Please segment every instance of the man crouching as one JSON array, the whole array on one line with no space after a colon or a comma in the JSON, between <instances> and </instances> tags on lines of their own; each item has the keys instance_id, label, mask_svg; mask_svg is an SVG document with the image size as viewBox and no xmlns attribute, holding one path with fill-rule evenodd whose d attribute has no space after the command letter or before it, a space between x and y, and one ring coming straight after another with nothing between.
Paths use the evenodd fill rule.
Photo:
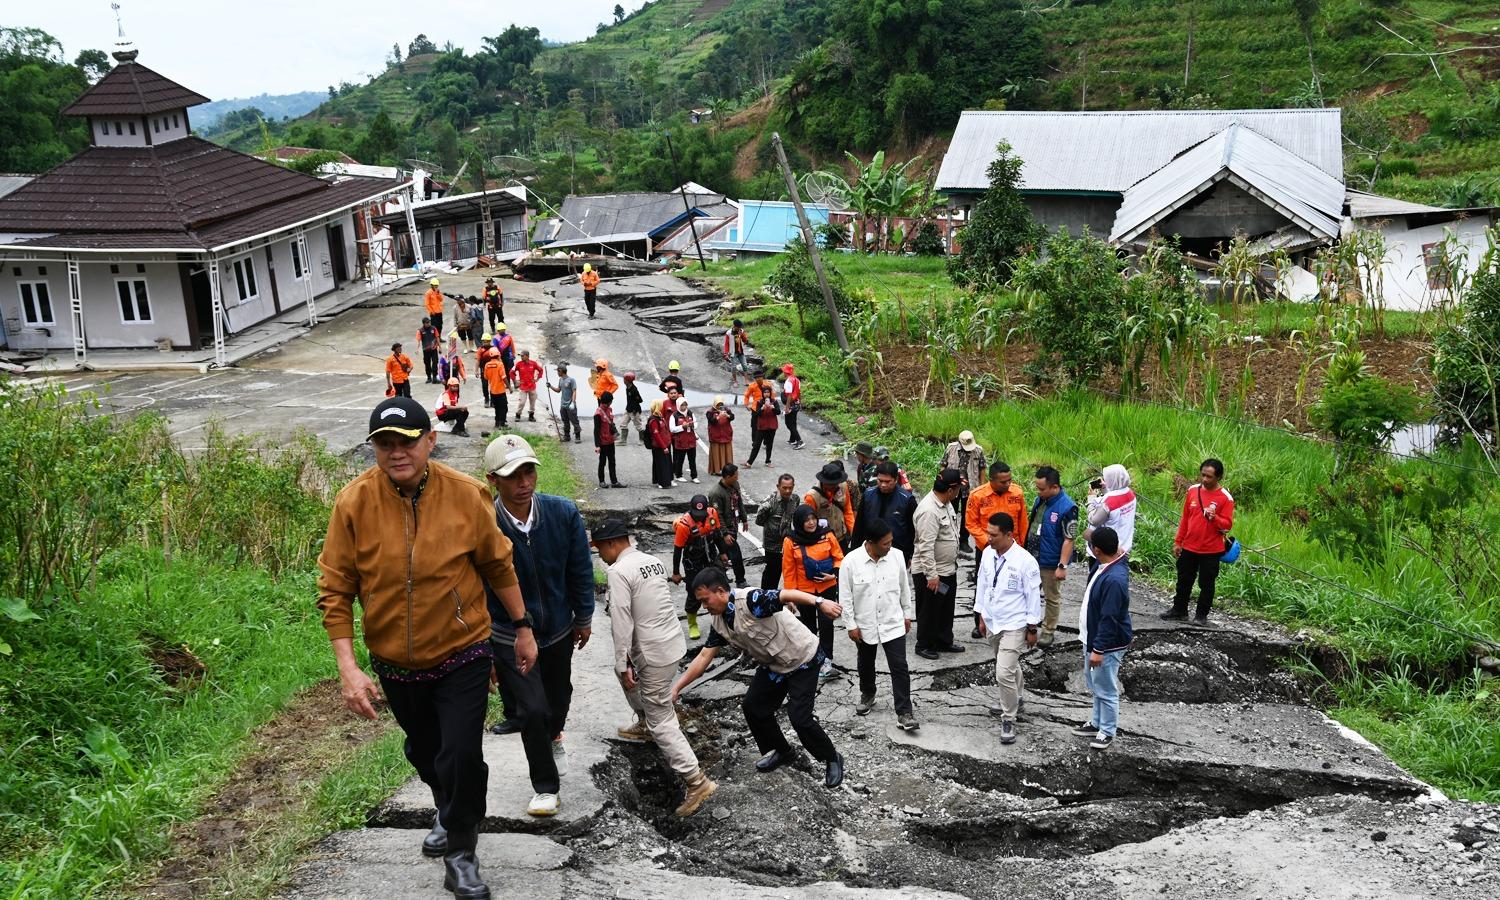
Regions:
<instances>
[{"instance_id":1,"label":"man crouching","mask_svg":"<svg viewBox=\"0 0 1500 900\"><path fill-rule=\"evenodd\" d=\"M755 763L758 772L766 773L795 760L796 754L776 721L776 714L784 702L788 704L788 717L801 742L813 757L826 764L825 785L833 789L843 783L843 759L813 714L822 657L817 639L785 605L811 606L832 619L840 616L842 609L836 602L797 590L732 590L724 570L708 566L695 576L690 589L712 617L709 636L702 650L677 680L670 695L674 704L683 690L703 675L722 647L733 645L743 651L759 664L741 704L745 718L763 756Z\"/></svg>"}]
</instances>

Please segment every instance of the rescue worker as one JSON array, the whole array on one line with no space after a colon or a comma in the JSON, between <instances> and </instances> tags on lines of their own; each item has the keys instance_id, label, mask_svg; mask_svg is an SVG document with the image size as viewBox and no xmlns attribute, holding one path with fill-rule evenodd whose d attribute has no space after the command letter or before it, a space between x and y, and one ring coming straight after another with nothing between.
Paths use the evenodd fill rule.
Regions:
<instances>
[{"instance_id":1,"label":"rescue worker","mask_svg":"<svg viewBox=\"0 0 1500 900\"><path fill-rule=\"evenodd\" d=\"M467 406L460 403L460 383L458 377L451 377L446 381L445 390L440 396L436 410L436 417L439 421L448 422L453 422L452 434L456 436L467 436L466 423L469 413Z\"/></svg>"},{"instance_id":2,"label":"rescue worker","mask_svg":"<svg viewBox=\"0 0 1500 900\"><path fill-rule=\"evenodd\" d=\"M1004 461L998 460L990 464L987 483L970 492L963 526L975 542L976 566L970 577L976 580L983 553L989 542L989 523L994 513L1003 512L1010 517L1015 534L1024 538L1027 532L1027 511L1023 489L1013 481L1010 467ZM974 627L970 637L981 639L981 618L977 608L974 614Z\"/></svg>"},{"instance_id":3,"label":"rescue worker","mask_svg":"<svg viewBox=\"0 0 1500 900\"><path fill-rule=\"evenodd\" d=\"M748 386L743 397L743 404L749 412L751 420L752 436L751 455L745 464L747 468L753 465L763 445L766 452L766 467L772 467L771 457L775 436L779 423L779 406L775 398L775 388L766 378L765 370L757 372L755 381Z\"/></svg>"},{"instance_id":4,"label":"rescue worker","mask_svg":"<svg viewBox=\"0 0 1500 900\"><path fill-rule=\"evenodd\" d=\"M785 606L809 606L822 615L837 619L842 610L836 602L797 590L762 590L734 591L721 568L705 568L693 581L694 596L712 615L710 638L673 686L671 696L674 704L684 689L702 676L722 647L734 645L759 664L741 703L747 724L763 756L755 764L757 772L768 773L783 765L796 763L797 756L776 721L776 713L784 703L788 708L788 718L804 747L826 766L824 785L836 789L844 778L844 761L817 720L814 710L818 684L817 674L822 657L817 640Z\"/></svg>"},{"instance_id":5,"label":"rescue worker","mask_svg":"<svg viewBox=\"0 0 1500 900\"><path fill-rule=\"evenodd\" d=\"M593 416L593 437L596 454L599 456L597 477L601 488L620 488L625 486L618 480L615 451L619 433L612 408L613 393L606 391L598 397L598 405ZM607 485L604 479L607 466L610 479Z\"/></svg>"},{"instance_id":6,"label":"rescue worker","mask_svg":"<svg viewBox=\"0 0 1500 900\"><path fill-rule=\"evenodd\" d=\"M443 331L444 315L444 296L440 289L440 281L436 278L432 278L429 283L429 288L425 293L423 298L425 309L432 324L441 336Z\"/></svg>"},{"instance_id":7,"label":"rescue worker","mask_svg":"<svg viewBox=\"0 0 1500 900\"><path fill-rule=\"evenodd\" d=\"M624 521L610 518L592 532L592 543L607 568L607 605L614 647L614 670L637 721L616 731L622 740L655 742L668 764L684 783L684 801L674 811L679 818L693 815L718 786L707 777L680 726L671 697L673 682L687 647L669 592L666 568L660 560L633 547Z\"/></svg>"},{"instance_id":8,"label":"rescue worker","mask_svg":"<svg viewBox=\"0 0 1500 900\"><path fill-rule=\"evenodd\" d=\"M438 328L433 325L429 316L423 316L422 325L417 334L420 349L422 353L426 375L426 383L430 384L439 383L438 374L438 362L440 350L441 334Z\"/></svg>"},{"instance_id":9,"label":"rescue worker","mask_svg":"<svg viewBox=\"0 0 1500 900\"><path fill-rule=\"evenodd\" d=\"M717 513L708 503L705 495L696 495L691 498L688 511L674 521L674 548L671 580L675 584L690 583L705 568L715 565L727 565L728 558ZM685 603L688 625L688 637L697 640L700 636L697 614L701 606L699 599L695 592L689 589ZM686 576L682 575L685 566Z\"/></svg>"},{"instance_id":10,"label":"rescue worker","mask_svg":"<svg viewBox=\"0 0 1500 900\"><path fill-rule=\"evenodd\" d=\"M785 421L788 431L789 446L793 449L802 449L805 445L798 428L798 415L800 411L802 390L801 379L796 375L794 366L789 363L782 365L783 380L781 388L783 406L785 413Z\"/></svg>"},{"instance_id":11,"label":"rescue worker","mask_svg":"<svg viewBox=\"0 0 1500 900\"><path fill-rule=\"evenodd\" d=\"M589 319L595 319L597 290L600 282L600 275L594 271L591 264L585 262L579 283L583 286L584 299Z\"/></svg>"},{"instance_id":12,"label":"rescue worker","mask_svg":"<svg viewBox=\"0 0 1500 900\"><path fill-rule=\"evenodd\" d=\"M987 468L987 463L984 449L977 442L972 432L966 430L959 432L958 439L948 444L940 464L940 469L954 469L960 472L961 482L959 495L953 505L961 524L959 547L960 551L967 551L969 547L969 534L961 525L965 520L966 505L970 491L981 483Z\"/></svg>"},{"instance_id":13,"label":"rescue worker","mask_svg":"<svg viewBox=\"0 0 1500 900\"><path fill-rule=\"evenodd\" d=\"M660 488L668 489L673 486L672 472L670 455L671 435L664 413L665 401L658 400L653 402L645 428L647 445L652 454L652 468L653 484Z\"/></svg>"},{"instance_id":14,"label":"rescue worker","mask_svg":"<svg viewBox=\"0 0 1500 900\"><path fill-rule=\"evenodd\" d=\"M481 379L488 389L490 403L494 410L495 430L507 427L508 408L507 387L504 367L497 355L489 354L484 366Z\"/></svg>"},{"instance_id":15,"label":"rescue worker","mask_svg":"<svg viewBox=\"0 0 1500 900\"><path fill-rule=\"evenodd\" d=\"M487 373L488 364L491 359L499 360L499 355L491 342L491 336L486 333L476 343L476 372L480 382L485 406L492 406L491 400L490 383ZM503 365L500 371L504 372Z\"/></svg>"},{"instance_id":16,"label":"rescue worker","mask_svg":"<svg viewBox=\"0 0 1500 900\"><path fill-rule=\"evenodd\" d=\"M688 473L693 483L700 483L696 462L697 447L696 420L685 399L679 399L676 408L668 417L669 430L672 437L672 457L674 477L680 484L688 479L684 477L684 462L688 463Z\"/></svg>"},{"instance_id":17,"label":"rescue worker","mask_svg":"<svg viewBox=\"0 0 1500 900\"><path fill-rule=\"evenodd\" d=\"M605 391L613 394L618 391L618 383L614 376L609 370L609 364L607 359L596 359L594 368L588 379L589 384L597 400Z\"/></svg>"},{"instance_id":18,"label":"rescue worker","mask_svg":"<svg viewBox=\"0 0 1500 900\"><path fill-rule=\"evenodd\" d=\"M437 812L434 826L421 843L422 855L444 858L445 887L461 899L488 900L491 894L481 877L475 855L479 826L485 819L488 771L480 744L495 653L489 641L493 615L485 601L485 584L494 591L493 614L517 626L512 655L519 670L528 673L536 663L537 651L514 567L512 544L496 526L486 491L477 480L429 458L437 442L427 410L406 396L384 400L370 414L369 437L376 463L338 492L319 559L318 603L337 663L344 705L357 715L374 721L382 694L406 736L404 755L430 789ZM353 649L355 600L362 610L362 636L380 687L360 668Z\"/></svg>"},{"instance_id":19,"label":"rescue worker","mask_svg":"<svg viewBox=\"0 0 1500 900\"><path fill-rule=\"evenodd\" d=\"M671 360L668 365L668 373L659 384L659 390L664 394L669 394L674 388L679 397L685 396L685 390L683 381L680 375L680 363L676 360Z\"/></svg>"},{"instance_id":20,"label":"rescue worker","mask_svg":"<svg viewBox=\"0 0 1500 900\"><path fill-rule=\"evenodd\" d=\"M396 342L391 345L391 355L385 360L385 367L388 396L411 397L409 378L413 365L411 358L402 352L402 343Z\"/></svg>"},{"instance_id":21,"label":"rescue worker","mask_svg":"<svg viewBox=\"0 0 1500 900\"><path fill-rule=\"evenodd\" d=\"M487 277L482 294L488 317L490 332L498 331L498 325L505 321L503 289L498 285L493 277Z\"/></svg>"}]
</instances>

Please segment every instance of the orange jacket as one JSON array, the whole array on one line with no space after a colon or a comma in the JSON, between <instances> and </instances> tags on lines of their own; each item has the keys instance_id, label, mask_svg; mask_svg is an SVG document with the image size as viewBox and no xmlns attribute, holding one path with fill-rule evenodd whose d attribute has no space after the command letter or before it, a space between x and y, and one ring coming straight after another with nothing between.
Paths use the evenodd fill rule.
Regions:
<instances>
[{"instance_id":1,"label":"orange jacket","mask_svg":"<svg viewBox=\"0 0 1500 900\"><path fill-rule=\"evenodd\" d=\"M380 469L372 466L340 491L335 501L324 546L319 557L318 604L330 639L353 638L354 601L362 608L363 638L373 657L407 669L424 669L438 665L456 652L490 638L490 622L484 583L497 590L517 584L510 541L500 532L488 489L475 479L433 460L415 514L411 500L400 495Z\"/></svg>"},{"instance_id":2,"label":"orange jacket","mask_svg":"<svg viewBox=\"0 0 1500 900\"><path fill-rule=\"evenodd\" d=\"M507 390L507 374L504 366L498 357L493 357L484 365L483 375L487 382L490 394L494 396L505 394Z\"/></svg>"},{"instance_id":3,"label":"orange jacket","mask_svg":"<svg viewBox=\"0 0 1500 900\"><path fill-rule=\"evenodd\" d=\"M782 551L782 568L783 588L800 590L811 593L824 594L831 590L837 590L837 580L815 584L807 576L804 564L804 557L815 560L824 560L833 557L836 576L844 555L835 536L830 532L825 534L823 540L810 546L799 545L789 537L785 538Z\"/></svg>"},{"instance_id":4,"label":"orange jacket","mask_svg":"<svg viewBox=\"0 0 1500 900\"><path fill-rule=\"evenodd\" d=\"M427 290L424 295L424 302L426 311L431 315L443 314L444 308L444 296L437 288L433 287Z\"/></svg>"},{"instance_id":5,"label":"orange jacket","mask_svg":"<svg viewBox=\"0 0 1500 900\"><path fill-rule=\"evenodd\" d=\"M592 390L597 399L605 392L617 393L619 389L618 382L608 370L595 373L590 379Z\"/></svg>"},{"instance_id":6,"label":"orange jacket","mask_svg":"<svg viewBox=\"0 0 1500 900\"><path fill-rule=\"evenodd\" d=\"M1004 496L997 496L988 481L987 482L971 492L968 499L964 526L975 542L976 552L981 551L989 544L986 529L990 516L998 512L1008 513L1015 523L1014 536L1024 544L1027 526L1027 508L1023 491L1019 484L1012 482Z\"/></svg>"},{"instance_id":7,"label":"orange jacket","mask_svg":"<svg viewBox=\"0 0 1500 900\"><path fill-rule=\"evenodd\" d=\"M580 283L585 290L596 290L600 282L600 277L597 271L584 272L580 276Z\"/></svg>"},{"instance_id":8,"label":"orange jacket","mask_svg":"<svg viewBox=\"0 0 1500 900\"><path fill-rule=\"evenodd\" d=\"M393 352L385 361L385 371L393 385L407 382L409 374L413 367L412 359L404 353L397 354Z\"/></svg>"}]
</instances>

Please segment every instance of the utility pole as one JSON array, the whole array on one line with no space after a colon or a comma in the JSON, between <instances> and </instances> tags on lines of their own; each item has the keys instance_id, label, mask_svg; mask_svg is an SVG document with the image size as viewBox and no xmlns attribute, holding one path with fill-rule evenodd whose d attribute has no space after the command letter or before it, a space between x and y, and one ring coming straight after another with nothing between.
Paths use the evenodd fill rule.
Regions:
<instances>
[{"instance_id":1,"label":"utility pole","mask_svg":"<svg viewBox=\"0 0 1500 900\"><path fill-rule=\"evenodd\" d=\"M816 239L802 203L796 182L789 165L779 133L773 132L772 138L778 161L786 183L789 195L796 211L805 242L814 268L827 311L830 316L835 337L842 353L847 357L852 353L844 332L840 316L825 273ZM858 380L861 376L856 367L855 374Z\"/></svg>"},{"instance_id":2,"label":"utility pole","mask_svg":"<svg viewBox=\"0 0 1500 900\"><path fill-rule=\"evenodd\" d=\"M679 189L687 216L687 224L691 232L700 263L701 270L707 272L706 263L703 254L691 207L687 198L685 188L685 182L680 182ZM674 172L679 179L683 176L670 137L670 133L664 131L663 135L674 164Z\"/></svg>"}]
</instances>

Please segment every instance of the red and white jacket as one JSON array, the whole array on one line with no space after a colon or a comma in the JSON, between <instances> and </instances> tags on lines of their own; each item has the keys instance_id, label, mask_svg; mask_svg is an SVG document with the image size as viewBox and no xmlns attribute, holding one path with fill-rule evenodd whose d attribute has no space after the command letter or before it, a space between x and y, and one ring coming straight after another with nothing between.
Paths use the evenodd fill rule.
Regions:
<instances>
[{"instance_id":1,"label":"red and white jacket","mask_svg":"<svg viewBox=\"0 0 1500 900\"><path fill-rule=\"evenodd\" d=\"M786 378L782 386L783 403L785 407L789 408L794 404L800 403L801 388L800 383L800 378L792 374Z\"/></svg>"},{"instance_id":2,"label":"red and white jacket","mask_svg":"<svg viewBox=\"0 0 1500 900\"><path fill-rule=\"evenodd\" d=\"M1117 533L1119 540L1119 551L1129 553L1133 545L1138 500L1131 487L1089 496L1087 502L1089 525L1094 528L1109 527ZM1095 555L1090 545L1087 552L1091 557Z\"/></svg>"}]
</instances>

